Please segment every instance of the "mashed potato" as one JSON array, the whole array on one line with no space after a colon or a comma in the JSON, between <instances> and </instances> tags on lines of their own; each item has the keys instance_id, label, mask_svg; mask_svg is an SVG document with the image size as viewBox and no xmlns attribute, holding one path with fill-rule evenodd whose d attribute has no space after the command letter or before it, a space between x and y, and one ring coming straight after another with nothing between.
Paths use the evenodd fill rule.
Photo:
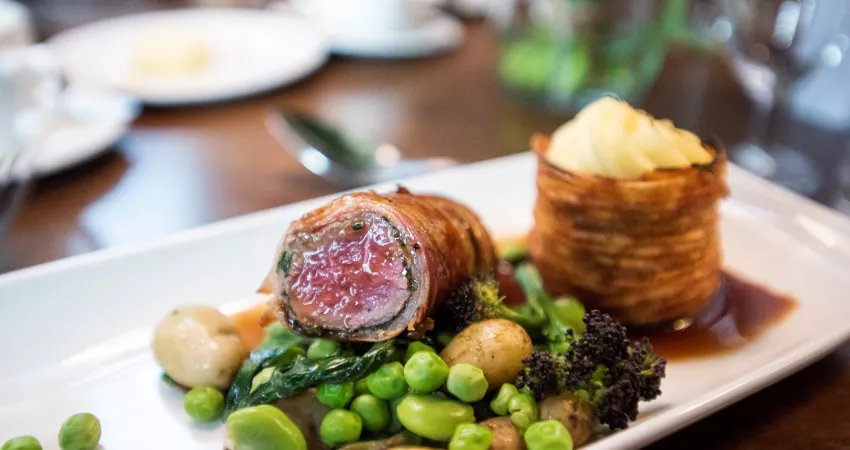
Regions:
<instances>
[{"instance_id":1,"label":"mashed potato","mask_svg":"<svg viewBox=\"0 0 850 450\"><path fill-rule=\"evenodd\" d=\"M197 36L180 30L156 29L146 31L139 36L134 45L133 52L133 64L135 74L148 77L157 77L178 76L191 74L201 71L207 67L210 59L210 53L205 43Z\"/></svg>"},{"instance_id":2,"label":"mashed potato","mask_svg":"<svg viewBox=\"0 0 850 450\"><path fill-rule=\"evenodd\" d=\"M711 162L713 155L703 147L700 139L692 133L677 128L668 120L658 120L643 111L637 110L626 103L610 97L605 97L584 108L574 119L560 127L552 136L551 142L545 156L553 164L565 170L576 173L591 174L623 179L636 179L658 168L678 168Z\"/></svg>"}]
</instances>

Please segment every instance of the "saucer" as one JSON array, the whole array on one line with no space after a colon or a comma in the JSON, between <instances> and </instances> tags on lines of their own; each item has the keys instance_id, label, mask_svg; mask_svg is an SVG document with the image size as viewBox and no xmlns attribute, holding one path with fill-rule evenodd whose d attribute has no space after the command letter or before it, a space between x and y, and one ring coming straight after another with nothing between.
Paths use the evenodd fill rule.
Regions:
<instances>
[{"instance_id":1,"label":"saucer","mask_svg":"<svg viewBox=\"0 0 850 450\"><path fill-rule=\"evenodd\" d=\"M464 34L460 21L453 17L442 13L438 13L418 26L407 29L385 30L372 30L368 32L361 32L348 31L335 33L329 30L332 52L347 56L380 58L413 58L424 57L447 52L454 49L462 43Z\"/></svg>"},{"instance_id":2,"label":"saucer","mask_svg":"<svg viewBox=\"0 0 850 450\"><path fill-rule=\"evenodd\" d=\"M69 86L59 100L60 107L52 118L40 141L31 145L37 145L32 163L31 172L32 177L44 177L66 170L90 160L112 149L117 141L129 131L130 125L140 112L140 103L132 96L117 92L100 92ZM8 180L0 177L0 183ZM22 174L16 174L12 177L18 178Z\"/></svg>"},{"instance_id":3,"label":"saucer","mask_svg":"<svg viewBox=\"0 0 850 450\"><path fill-rule=\"evenodd\" d=\"M453 16L444 13L432 2L420 2L414 12L417 17L413 20L414 26L403 28L381 28L367 25L355 26L349 20L346 27L338 26L339 21L316 19L314 13L308 6L310 2L284 1L273 2L269 8L279 11L304 16L321 26L329 40L330 49L333 54L355 57L378 58L412 58L425 57L450 51L462 43L464 34L461 22Z\"/></svg>"}]
</instances>

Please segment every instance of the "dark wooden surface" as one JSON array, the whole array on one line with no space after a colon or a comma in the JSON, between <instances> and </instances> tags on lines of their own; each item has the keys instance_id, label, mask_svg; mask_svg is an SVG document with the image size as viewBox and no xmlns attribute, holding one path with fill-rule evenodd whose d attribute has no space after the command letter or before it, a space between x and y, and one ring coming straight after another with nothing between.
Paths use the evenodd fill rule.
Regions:
<instances>
[{"instance_id":1,"label":"dark wooden surface","mask_svg":"<svg viewBox=\"0 0 850 450\"><path fill-rule=\"evenodd\" d=\"M464 161L475 161L523 151L532 131L549 132L566 119L522 104L501 89L493 71L498 49L492 31L484 23L471 23L465 44L453 54L425 60L387 62L334 58L321 72L293 86L249 99L198 108L148 109L111 153L72 170L40 180L0 249L0 273L102 248L139 242L207 223L333 192L335 188L298 166L265 131L262 118L268 106L279 105L303 109L334 120L347 127L363 130L378 140L393 141L409 156L451 156ZM850 344L814 365L651 446L655 449L721 448L736 449L815 448L831 449L850 448ZM673 52L647 101L646 109L703 135L716 134L729 144L742 137L751 107L719 57ZM86 21L132 11L174 6L176 2L151 0L139 2L37 0L26 2L33 7L43 36ZM815 155L828 179L814 198L828 204L836 201L836 167L845 154L846 137L788 121L776 128L778 137Z\"/></svg>"}]
</instances>

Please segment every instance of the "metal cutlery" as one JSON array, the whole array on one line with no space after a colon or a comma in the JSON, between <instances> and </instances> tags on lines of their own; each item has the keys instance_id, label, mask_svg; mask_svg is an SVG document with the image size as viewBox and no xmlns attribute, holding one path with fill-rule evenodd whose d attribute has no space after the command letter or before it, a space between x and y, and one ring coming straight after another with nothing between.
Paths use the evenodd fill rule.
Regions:
<instances>
[{"instance_id":1,"label":"metal cutlery","mask_svg":"<svg viewBox=\"0 0 850 450\"><path fill-rule=\"evenodd\" d=\"M280 108L269 109L266 119L266 127L287 152L314 174L342 188L353 188L427 173L457 165L457 161L450 158L404 159L400 151L394 146L386 143L375 146L369 146L353 139L335 127L308 115Z\"/></svg>"}]
</instances>

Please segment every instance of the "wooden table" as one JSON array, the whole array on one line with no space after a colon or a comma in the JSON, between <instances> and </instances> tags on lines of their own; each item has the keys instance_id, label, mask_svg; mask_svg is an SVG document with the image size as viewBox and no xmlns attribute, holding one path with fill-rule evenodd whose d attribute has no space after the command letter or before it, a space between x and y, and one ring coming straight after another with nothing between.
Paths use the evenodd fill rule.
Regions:
<instances>
[{"instance_id":1,"label":"wooden table","mask_svg":"<svg viewBox=\"0 0 850 450\"><path fill-rule=\"evenodd\" d=\"M474 161L524 151L531 132L549 132L566 119L524 105L502 90L493 70L497 49L492 31L485 23L471 23L465 45L450 55L424 60L389 62L335 58L320 72L295 86L246 100L195 108L147 110L110 154L61 174L41 180L1 246L0 271L20 268L102 248L135 243L207 223L334 192L335 188L297 165L265 131L262 120L268 106L281 105L306 110L334 120L346 127L364 130L374 138L393 142L409 156L451 156L463 161ZM783 448L850 448L850 344L797 374L659 442L653 449L717 448L740 449ZM743 136L750 105L720 59L674 52L645 107L701 134L716 134L728 143ZM173 6L175 2L110 2L103 0L85 3L40 0L30 2L46 35L91 19L139 9ZM829 177L815 198L826 203L834 202L836 187L834 172L844 154L845 136L820 132L810 127L789 123L781 127L783 139L812 152Z\"/></svg>"}]
</instances>

